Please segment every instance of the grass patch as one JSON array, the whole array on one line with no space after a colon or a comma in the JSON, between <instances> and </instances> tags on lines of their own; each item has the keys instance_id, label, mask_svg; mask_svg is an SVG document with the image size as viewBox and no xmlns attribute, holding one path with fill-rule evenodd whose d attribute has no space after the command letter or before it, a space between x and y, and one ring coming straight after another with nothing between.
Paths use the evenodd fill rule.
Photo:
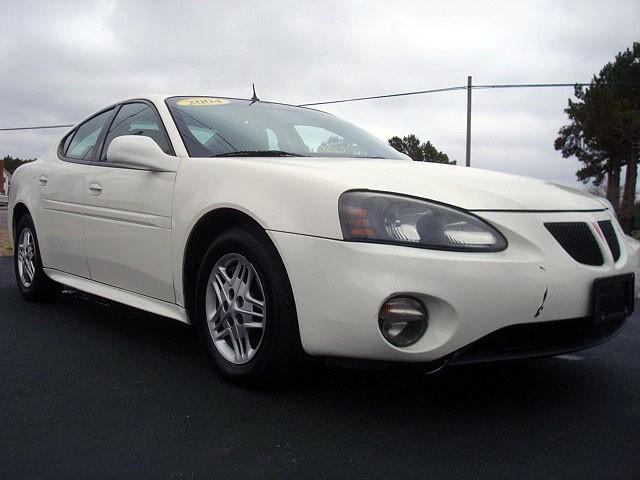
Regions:
<instances>
[{"instance_id":1,"label":"grass patch","mask_svg":"<svg viewBox=\"0 0 640 480\"><path fill-rule=\"evenodd\" d=\"M13 251L10 245L8 232L5 228L0 231L0 256L13 256Z\"/></svg>"}]
</instances>

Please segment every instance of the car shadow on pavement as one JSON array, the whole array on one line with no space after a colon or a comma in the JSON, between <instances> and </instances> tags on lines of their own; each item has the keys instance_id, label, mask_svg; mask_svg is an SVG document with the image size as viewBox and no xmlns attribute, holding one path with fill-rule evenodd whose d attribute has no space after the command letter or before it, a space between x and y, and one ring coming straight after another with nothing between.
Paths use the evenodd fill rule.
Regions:
<instances>
[{"instance_id":1,"label":"car shadow on pavement","mask_svg":"<svg viewBox=\"0 0 640 480\"><path fill-rule=\"evenodd\" d=\"M321 361L314 362L303 377L286 384L259 390L241 389L248 393L278 397L292 396L321 398L325 395L335 401L337 391L345 405L351 400L360 409L364 398L371 407L378 403L386 409L394 405L406 414L411 405L440 404L445 410L469 401L476 405L518 404L520 400L527 402L533 397L539 406L542 402L575 401L576 396L588 395L594 385L593 376L610 377L605 366L592 361L585 371L583 362L575 362L560 358L548 358L533 360L506 362L450 367L431 374L419 374L402 370L372 371L363 369L327 366ZM220 387L238 389L218 376L209 362L193 328L187 325L80 292L65 291L58 303L65 308L71 308L75 312L72 318L83 323L83 330L92 328L106 340L110 337L126 349L133 347L165 357L168 361L180 359L191 372L181 372L185 375L198 373Z\"/></svg>"}]
</instances>

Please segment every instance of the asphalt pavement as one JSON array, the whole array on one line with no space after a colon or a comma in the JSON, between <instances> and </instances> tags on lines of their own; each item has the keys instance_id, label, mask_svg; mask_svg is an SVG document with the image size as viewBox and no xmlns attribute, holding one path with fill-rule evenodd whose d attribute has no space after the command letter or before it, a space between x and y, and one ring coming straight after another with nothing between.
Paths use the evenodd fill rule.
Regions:
<instances>
[{"instance_id":1,"label":"asphalt pavement","mask_svg":"<svg viewBox=\"0 0 640 480\"><path fill-rule=\"evenodd\" d=\"M10 258L0 258L0 478L8 478L413 478L557 478L640 478L640 328L636 313L618 336L603 347L557 358L511 363L451 368L426 377L325 368L315 370L299 383L264 391L246 390L226 383L215 374L189 326L87 296L69 292L52 304L25 303L15 288Z\"/></svg>"}]
</instances>

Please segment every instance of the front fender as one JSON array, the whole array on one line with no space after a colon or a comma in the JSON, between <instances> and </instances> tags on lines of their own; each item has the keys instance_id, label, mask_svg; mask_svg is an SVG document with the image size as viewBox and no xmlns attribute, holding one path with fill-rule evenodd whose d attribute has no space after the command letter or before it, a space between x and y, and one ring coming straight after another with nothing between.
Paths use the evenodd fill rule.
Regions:
<instances>
[{"instance_id":1,"label":"front fender","mask_svg":"<svg viewBox=\"0 0 640 480\"><path fill-rule=\"evenodd\" d=\"M189 158L182 161L178 172L174 193L173 219L174 231L174 275L177 302L183 305L182 278L184 255L190 234L200 219L211 211L226 208L240 211L257 222L264 230L302 234L326 238L342 239L338 213L338 199L344 188L338 183L314 178L311 171L301 168L290 168L285 161L281 163L264 161L257 159L221 158L209 159Z\"/></svg>"}]
</instances>

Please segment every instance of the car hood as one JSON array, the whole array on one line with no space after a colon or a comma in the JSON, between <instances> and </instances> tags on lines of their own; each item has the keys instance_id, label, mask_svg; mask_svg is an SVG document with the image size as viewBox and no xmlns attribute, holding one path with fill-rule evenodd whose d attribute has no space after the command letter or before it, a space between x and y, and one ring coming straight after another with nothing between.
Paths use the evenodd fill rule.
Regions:
<instances>
[{"instance_id":1,"label":"car hood","mask_svg":"<svg viewBox=\"0 0 640 480\"><path fill-rule=\"evenodd\" d=\"M365 189L399 193L437 201L470 210L503 210L558 211L600 210L607 208L593 196L583 191L526 177L479 169L440 164L399 160L312 158L279 158L266 160L296 170L302 169L319 181L337 183L344 191L352 189Z\"/></svg>"}]
</instances>

